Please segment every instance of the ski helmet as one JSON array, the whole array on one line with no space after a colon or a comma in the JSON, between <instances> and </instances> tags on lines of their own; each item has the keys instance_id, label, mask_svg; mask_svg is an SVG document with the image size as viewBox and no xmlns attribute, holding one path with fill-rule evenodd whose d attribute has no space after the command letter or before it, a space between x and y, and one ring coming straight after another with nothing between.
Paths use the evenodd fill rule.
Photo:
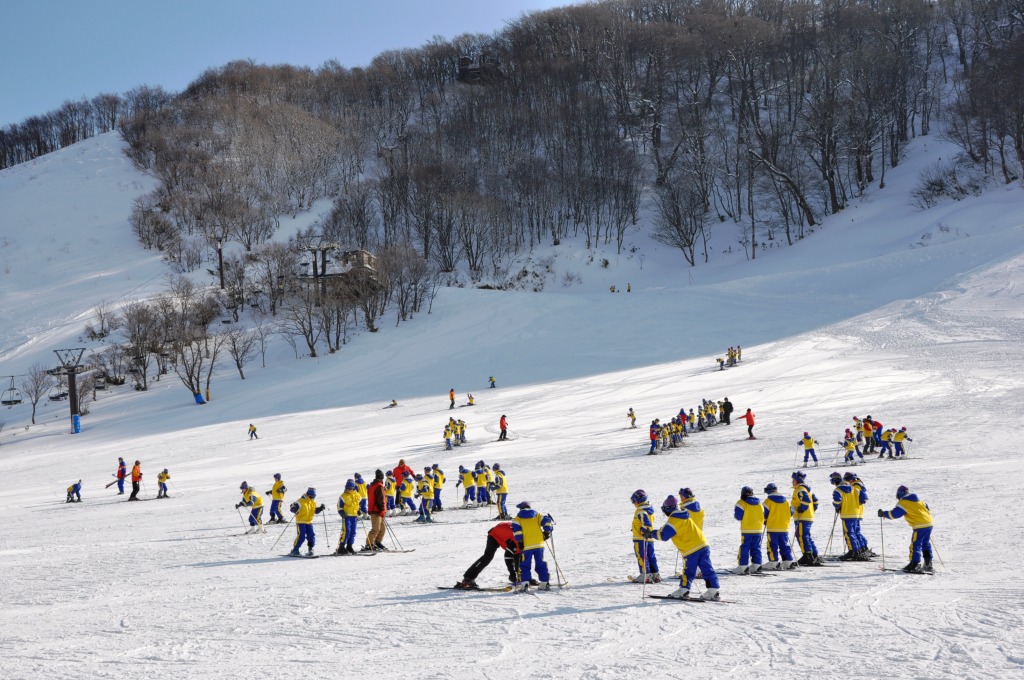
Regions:
<instances>
[{"instance_id":1,"label":"ski helmet","mask_svg":"<svg viewBox=\"0 0 1024 680\"><path fill-rule=\"evenodd\" d=\"M240 486L240 490L244 490L248 489L248 485L246 481L243 481Z\"/></svg>"},{"instance_id":2,"label":"ski helmet","mask_svg":"<svg viewBox=\"0 0 1024 680\"><path fill-rule=\"evenodd\" d=\"M670 515L678 509L678 502L675 496L669 495L665 500L662 505L661 509L666 515Z\"/></svg>"},{"instance_id":3,"label":"ski helmet","mask_svg":"<svg viewBox=\"0 0 1024 680\"><path fill-rule=\"evenodd\" d=\"M280 480L281 478L281 474L279 473L275 473L272 477L276 480Z\"/></svg>"},{"instance_id":4,"label":"ski helmet","mask_svg":"<svg viewBox=\"0 0 1024 680\"><path fill-rule=\"evenodd\" d=\"M354 473L354 479L360 481L362 481L362 477L361 474L357 472L358 473Z\"/></svg>"},{"instance_id":5,"label":"ski helmet","mask_svg":"<svg viewBox=\"0 0 1024 680\"><path fill-rule=\"evenodd\" d=\"M754 492L752 488L748 486L744 486L741 490L741 498L746 498L754 496Z\"/></svg>"},{"instance_id":6,"label":"ski helmet","mask_svg":"<svg viewBox=\"0 0 1024 680\"><path fill-rule=\"evenodd\" d=\"M901 500L910 493L909 487L902 485L897 488L896 494L896 499Z\"/></svg>"},{"instance_id":7,"label":"ski helmet","mask_svg":"<svg viewBox=\"0 0 1024 680\"><path fill-rule=\"evenodd\" d=\"M500 467L499 463L494 463L492 467L493 470L496 471L500 471Z\"/></svg>"},{"instance_id":8,"label":"ski helmet","mask_svg":"<svg viewBox=\"0 0 1024 680\"><path fill-rule=\"evenodd\" d=\"M900 428L900 431L906 431L907 428L905 426Z\"/></svg>"},{"instance_id":9,"label":"ski helmet","mask_svg":"<svg viewBox=\"0 0 1024 680\"><path fill-rule=\"evenodd\" d=\"M423 474L421 473L415 475L415 479L419 481L422 481L423 479Z\"/></svg>"},{"instance_id":10,"label":"ski helmet","mask_svg":"<svg viewBox=\"0 0 1024 680\"><path fill-rule=\"evenodd\" d=\"M465 466L460 464L459 467L459 471L460 473L464 473L468 471L465 467Z\"/></svg>"},{"instance_id":11,"label":"ski helmet","mask_svg":"<svg viewBox=\"0 0 1024 680\"><path fill-rule=\"evenodd\" d=\"M810 436L808 431L807 433L806 430L803 434L804 437L808 437Z\"/></svg>"},{"instance_id":12,"label":"ski helmet","mask_svg":"<svg viewBox=\"0 0 1024 680\"><path fill-rule=\"evenodd\" d=\"M770 483L764 488L764 492L767 494L775 493L778 489L776 483Z\"/></svg>"},{"instance_id":13,"label":"ski helmet","mask_svg":"<svg viewBox=\"0 0 1024 680\"><path fill-rule=\"evenodd\" d=\"M630 497L630 501L634 504L638 504L643 503L647 501L647 495L645 491L641 489L637 489Z\"/></svg>"},{"instance_id":14,"label":"ski helmet","mask_svg":"<svg viewBox=\"0 0 1024 680\"><path fill-rule=\"evenodd\" d=\"M856 473L851 472L847 472L843 475L843 479L846 481L852 481L858 479L858 477Z\"/></svg>"},{"instance_id":15,"label":"ski helmet","mask_svg":"<svg viewBox=\"0 0 1024 680\"><path fill-rule=\"evenodd\" d=\"M531 504L527 501L522 501L515 506L519 509L531 509Z\"/></svg>"},{"instance_id":16,"label":"ski helmet","mask_svg":"<svg viewBox=\"0 0 1024 680\"><path fill-rule=\"evenodd\" d=\"M164 468L163 472L166 474L168 473L168 468Z\"/></svg>"},{"instance_id":17,"label":"ski helmet","mask_svg":"<svg viewBox=\"0 0 1024 680\"><path fill-rule=\"evenodd\" d=\"M430 466L426 466L424 469L424 470L426 473L430 473L432 469Z\"/></svg>"},{"instance_id":18,"label":"ski helmet","mask_svg":"<svg viewBox=\"0 0 1024 680\"><path fill-rule=\"evenodd\" d=\"M680 497L688 499L695 497L693 492L689 487L684 487L679 490Z\"/></svg>"},{"instance_id":19,"label":"ski helmet","mask_svg":"<svg viewBox=\"0 0 1024 680\"><path fill-rule=\"evenodd\" d=\"M348 490L354 490L357 488L355 482L350 479L346 481L345 485L345 489Z\"/></svg>"},{"instance_id":20,"label":"ski helmet","mask_svg":"<svg viewBox=\"0 0 1024 680\"><path fill-rule=\"evenodd\" d=\"M306 496L309 498L315 498L316 494L316 489L312 487L307 488Z\"/></svg>"},{"instance_id":21,"label":"ski helmet","mask_svg":"<svg viewBox=\"0 0 1024 680\"><path fill-rule=\"evenodd\" d=\"M390 470L389 470L384 474L388 477L394 477L394 472Z\"/></svg>"},{"instance_id":22,"label":"ski helmet","mask_svg":"<svg viewBox=\"0 0 1024 680\"><path fill-rule=\"evenodd\" d=\"M792 479L802 483L806 478L806 474L801 471L796 471L792 473Z\"/></svg>"},{"instance_id":23,"label":"ski helmet","mask_svg":"<svg viewBox=\"0 0 1024 680\"><path fill-rule=\"evenodd\" d=\"M435 463L431 465L431 468L437 470L435 469L439 469L439 465L436 463Z\"/></svg>"},{"instance_id":24,"label":"ski helmet","mask_svg":"<svg viewBox=\"0 0 1024 680\"><path fill-rule=\"evenodd\" d=\"M836 485L840 484L842 481L842 475L838 472L832 472L830 475L830 482Z\"/></svg>"}]
</instances>

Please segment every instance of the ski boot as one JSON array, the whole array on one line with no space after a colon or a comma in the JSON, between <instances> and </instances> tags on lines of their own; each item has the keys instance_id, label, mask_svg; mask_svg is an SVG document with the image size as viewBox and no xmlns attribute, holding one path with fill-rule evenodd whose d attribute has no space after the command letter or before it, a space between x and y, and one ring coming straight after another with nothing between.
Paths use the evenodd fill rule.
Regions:
<instances>
[{"instance_id":1,"label":"ski boot","mask_svg":"<svg viewBox=\"0 0 1024 680\"><path fill-rule=\"evenodd\" d=\"M796 569L799 563L795 560L783 560L780 565L780 570L789 570Z\"/></svg>"},{"instance_id":2,"label":"ski boot","mask_svg":"<svg viewBox=\"0 0 1024 680\"><path fill-rule=\"evenodd\" d=\"M825 560L823 556L819 555L814 555L813 560L813 566L824 566Z\"/></svg>"},{"instance_id":3,"label":"ski boot","mask_svg":"<svg viewBox=\"0 0 1024 680\"><path fill-rule=\"evenodd\" d=\"M925 571L917 561L912 561L901 570L907 573L922 573Z\"/></svg>"},{"instance_id":4,"label":"ski boot","mask_svg":"<svg viewBox=\"0 0 1024 680\"><path fill-rule=\"evenodd\" d=\"M340 546L337 550L332 553L333 555L338 556L342 556L347 554L347 552L344 546Z\"/></svg>"},{"instance_id":5,"label":"ski boot","mask_svg":"<svg viewBox=\"0 0 1024 680\"><path fill-rule=\"evenodd\" d=\"M514 592L526 592L529 587L529 582L516 582L513 588Z\"/></svg>"},{"instance_id":6,"label":"ski boot","mask_svg":"<svg viewBox=\"0 0 1024 680\"><path fill-rule=\"evenodd\" d=\"M751 563L749 566L749 573L752 575L757 574L762 572L763 568L763 564L757 564Z\"/></svg>"},{"instance_id":7,"label":"ski boot","mask_svg":"<svg viewBox=\"0 0 1024 680\"><path fill-rule=\"evenodd\" d=\"M308 549L305 556L308 557L314 557L314 552L312 548L311 548L309 549Z\"/></svg>"},{"instance_id":8,"label":"ski boot","mask_svg":"<svg viewBox=\"0 0 1024 680\"><path fill-rule=\"evenodd\" d=\"M934 573L934 570L931 559L925 558L923 567L923 571L929 573Z\"/></svg>"},{"instance_id":9,"label":"ski boot","mask_svg":"<svg viewBox=\"0 0 1024 680\"><path fill-rule=\"evenodd\" d=\"M746 575L750 573L750 565L740 565L733 569L731 573L738 575Z\"/></svg>"},{"instance_id":10,"label":"ski boot","mask_svg":"<svg viewBox=\"0 0 1024 680\"><path fill-rule=\"evenodd\" d=\"M455 589L470 590L476 590L480 587L476 584L475 580L470 579L468 580L464 580L456 583L454 587Z\"/></svg>"},{"instance_id":11,"label":"ski boot","mask_svg":"<svg viewBox=\"0 0 1024 680\"><path fill-rule=\"evenodd\" d=\"M710 588L700 595L700 599L707 601L716 601L720 600L719 589L717 588Z\"/></svg>"},{"instance_id":12,"label":"ski boot","mask_svg":"<svg viewBox=\"0 0 1024 680\"><path fill-rule=\"evenodd\" d=\"M775 561L773 562L767 562L762 565L762 571L776 571L780 569L780 561Z\"/></svg>"},{"instance_id":13,"label":"ski boot","mask_svg":"<svg viewBox=\"0 0 1024 680\"><path fill-rule=\"evenodd\" d=\"M298 548L294 548L290 551L289 556L297 557L301 556Z\"/></svg>"},{"instance_id":14,"label":"ski boot","mask_svg":"<svg viewBox=\"0 0 1024 680\"><path fill-rule=\"evenodd\" d=\"M538 590L545 591L550 591L550 584L547 582L543 582L538 584Z\"/></svg>"},{"instance_id":15,"label":"ski boot","mask_svg":"<svg viewBox=\"0 0 1024 680\"><path fill-rule=\"evenodd\" d=\"M373 551L373 547L369 545L364 545L360 550L359 552L371 552Z\"/></svg>"},{"instance_id":16,"label":"ski boot","mask_svg":"<svg viewBox=\"0 0 1024 680\"><path fill-rule=\"evenodd\" d=\"M803 566L812 566L814 563L814 555L810 552L805 552L797 563Z\"/></svg>"},{"instance_id":17,"label":"ski boot","mask_svg":"<svg viewBox=\"0 0 1024 680\"><path fill-rule=\"evenodd\" d=\"M659 572L655 572L650 575L650 576L652 580L654 583L658 583L662 582L662 577L661 577Z\"/></svg>"},{"instance_id":18,"label":"ski boot","mask_svg":"<svg viewBox=\"0 0 1024 680\"><path fill-rule=\"evenodd\" d=\"M689 599L689 589L681 586L678 590L671 592L667 597L675 599Z\"/></svg>"},{"instance_id":19,"label":"ski boot","mask_svg":"<svg viewBox=\"0 0 1024 680\"><path fill-rule=\"evenodd\" d=\"M386 551L388 550L384 544L380 542L376 542L373 547L375 551Z\"/></svg>"}]
</instances>

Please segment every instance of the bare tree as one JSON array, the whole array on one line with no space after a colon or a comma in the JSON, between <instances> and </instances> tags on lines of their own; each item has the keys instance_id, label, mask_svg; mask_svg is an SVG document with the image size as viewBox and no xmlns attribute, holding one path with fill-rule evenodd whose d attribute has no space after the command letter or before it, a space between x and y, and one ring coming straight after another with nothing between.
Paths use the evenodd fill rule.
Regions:
<instances>
[{"instance_id":1,"label":"bare tree","mask_svg":"<svg viewBox=\"0 0 1024 680\"><path fill-rule=\"evenodd\" d=\"M36 415L37 405L58 382L43 363L35 363L30 368L28 373L20 382L21 391L32 405L31 423L36 425Z\"/></svg>"},{"instance_id":2,"label":"bare tree","mask_svg":"<svg viewBox=\"0 0 1024 680\"><path fill-rule=\"evenodd\" d=\"M122 321L118 314L115 306L108 300L103 300L94 307L93 311L95 323L91 322L87 323L84 330L87 337L91 340L101 340L106 338L112 332L119 328Z\"/></svg>"},{"instance_id":3,"label":"bare tree","mask_svg":"<svg viewBox=\"0 0 1024 680\"><path fill-rule=\"evenodd\" d=\"M260 342L260 336L254 331L249 331L236 328L225 334L224 342L228 352L235 364L241 379L245 380L244 367L253 357Z\"/></svg>"}]
</instances>

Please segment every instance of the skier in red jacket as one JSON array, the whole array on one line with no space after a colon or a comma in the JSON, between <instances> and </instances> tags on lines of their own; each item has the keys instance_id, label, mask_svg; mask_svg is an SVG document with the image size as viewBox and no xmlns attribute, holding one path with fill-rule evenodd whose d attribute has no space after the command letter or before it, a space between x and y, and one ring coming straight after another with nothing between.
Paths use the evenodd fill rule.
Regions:
<instances>
[{"instance_id":1,"label":"skier in red jacket","mask_svg":"<svg viewBox=\"0 0 1024 680\"><path fill-rule=\"evenodd\" d=\"M396 480L403 480L406 472L413 477L415 474L411 467L407 465L404 459L401 459L396 467L394 468L393 473Z\"/></svg>"},{"instance_id":2,"label":"skier in red jacket","mask_svg":"<svg viewBox=\"0 0 1024 680\"><path fill-rule=\"evenodd\" d=\"M514 537L512 526L510 522L501 522L488 531L485 552L465 573L463 579L454 586L457 589L477 589L476 578L491 561L499 547L504 548L504 560L509 573L509 581L515 584L518 580L521 549Z\"/></svg>"},{"instance_id":3,"label":"skier in red jacket","mask_svg":"<svg viewBox=\"0 0 1024 680\"><path fill-rule=\"evenodd\" d=\"M387 512L387 507L384 489L384 472L378 469L375 473L374 481L369 485L367 503L368 511L371 521L371 528L367 535L364 551L375 550L387 550L382 542L385 534L385 519Z\"/></svg>"},{"instance_id":4,"label":"skier in red jacket","mask_svg":"<svg viewBox=\"0 0 1024 680\"><path fill-rule=\"evenodd\" d=\"M744 415L740 416L740 420L745 421L747 425L748 435L748 439L756 439L752 431L755 424L755 416L748 407Z\"/></svg>"},{"instance_id":5,"label":"skier in red jacket","mask_svg":"<svg viewBox=\"0 0 1024 680\"><path fill-rule=\"evenodd\" d=\"M507 428L508 428L506 416L504 415L500 416L499 426L500 430L499 441L507 440Z\"/></svg>"}]
</instances>

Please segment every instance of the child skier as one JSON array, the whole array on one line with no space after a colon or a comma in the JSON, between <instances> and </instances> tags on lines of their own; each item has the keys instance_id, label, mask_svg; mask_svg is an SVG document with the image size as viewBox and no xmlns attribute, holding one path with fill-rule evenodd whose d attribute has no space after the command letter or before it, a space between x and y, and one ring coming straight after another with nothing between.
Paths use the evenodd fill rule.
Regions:
<instances>
[{"instance_id":1,"label":"child skier","mask_svg":"<svg viewBox=\"0 0 1024 680\"><path fill-rule=\"evenodd\" d=\"M736 504L734 510L734 518L741 523L741 543L739 553L739 565L733 572L737 574L758 573L762 568L762 555L761 551L762 533L765 526L765 518L763 506L750 487L744 486L741 490L741 498Z\"/></svg>"},{"instance_id":2,"label":"child skier","mask_svg":"<svg viewBox=\"0 0 1024 680\"><path fill-rule=\"evenodd\" d=\"M896 490L897 504L891 511L878 510L878 516L887 519L897 519L903 516L913 530L910 551L910 562L902 569L906 572L933 572L932 561L932 552L930 538L933 527L933 522L928 505L920 500L918 496L910 491L906 486L902 485ZM922 556L924 563L921 567Z\"/></svg>"},{"instance_id":3,"label":"child skier","mask_svg":"<svg viewBox=\"0 0 1024 680\"><path fill-rule=\"evenodd\" d=\"M806 483L806 474L800 471L792 473L792 479L793 495L790 503L794 510L795 532L797 543L803 555L797 563L803 566L820 566L825 561L819 555L811 534L815 512L818 508L818 499Z\"/></svg>"},{"instance_id":4,"label":"child skier","mask_svg":"<svg viewBox=\"0 0 1024 680\"><path fill-rule=\"evenodd\" d=\"M275 479L271 489L264 493L270 496L272 500L270 510L270 524L277 524L286 523L281 512L281 508L286 492L286 488L281 478L281 473L275 473L273 477Z\"/></svg>"},{"instance_id":5,"label":"child skier","mask_svg":"<svg viewBox=\"0 0 1024 680\"><path fill-rule=\"evenodd\" d=\"M307 549L306 557L314 557L315 533L313 526L315 515L321 513L326 507L322 504L317 505L315 501L316 495L316 489L310 486L304 495L290 505L290 509L294 516L297 532L293 548L289 555L296 557L300 556L300 549L305 542Z\"/></svg>"},{"instance_id":6,"label":"child skier","mask_svg":"<svg viewBox=\"0 0 1024 680\"><path fill-rule=\"evenodd\" d=\"M710 549L702 531L693 520L688 511L679 507L676 497L669 495L662 505L662 511L667 517L666 524L660 529L649 530L649 537L659 540L671 540L683 557L684 565L679 588L668 596L679 599L689 599L690 588L699 570L708 589L699 596L703 600L719 600L719 580L710 558Z\"/></svg>"},{"instance_id":7,"label":"child skier","mask_svg":"<svg viewBox=\"0 0 1024 680\"><path fill-rule=\"evenodd\" d=\"M157 499L168 497L168 485L167 483L170 478L169 472L167 468L165 468L157 475L158 487L158 492Z\"/></svg>"},{"instance_id":8,"label":"child skier","mask_svg":"<svg viewBox=\"0 0 1024 680\"><path fill-rule=\"evenodd\" d=\"M243 497L241 502L236 504L236 509L244 506L250 508L249 521L250 529L244 533L265 533L266 531L262 524L261 519L263 508L263 502L261 496L257 493L244 481L240 484L240 489Z\"/></svg>"},{"instance_id":9,"label":"child skier","mask_svg":"<svg viewBox=\"0 0 1024 680\"><path fill-rule=\"evenodd\" d=\"M356 554L353 546L357 530L357 524L360 511L361 499L356 482L350 479L346 481L345 487L337 502L337 511L342 520L342 528L337 549L335 555Z\"/></svg>"},{"instance_id":10,"label":"child skier","mask_svg":"<svg viewBox=\"0 0 1024 680\"><path fill-rule=\"evenodd\" d=\"M635 582L659 583L662 579L660 575L654 548L650 535L654 528L653 523L653 511L644 490L638 489L631 495L630 500L634 506L634 512L632 524L632 532L634 552L640 572L638 576L632 579Z\"/></svg>"},{"instance_id":11,"label":"child skier","mask_svg":"<svg viewBox=\"0 0 1024 680\"><path fill-rule=\"evenodd\" d=\"M767 549L768 560L763 569L773 570L777 569L786 570L796 566L788 538L793 509L789 501L778 489L775 483L769 483L764 489L766 498L763 504L768 542Z\"/></svg>"},{"instance_id":12,"label":"child skier","mask_svg":"<svg viewBox=\"0 0 1024 680\"><path fill-rule=\"evenodd\" d=\"M801 440L797 442L797 445L803 445L804 449L804 456L803 467L807 467L809 459L813 459L815 467L818 465L818 461L814 447L819 444L815 439L810 436L808 432L804 432Z\"/></svg>"},{"instance_id":13,"label":"child skier","mask_svg":"<svg viewBox=\"0 0 1024 680\"><path fill-rule=\"evenodd\" d=\"M553 527L553 521L550 515L541 515L531 508L530 502L523 501L516 506L520 510L511 524L516 543L522 547L522 559L519 580L515 585L515 591L526 591L531 584L537 586L542 590L550 590L548 566L544 560L544 541L550 538ZM539 581L531 579L531 565L536 569Z\"/></svg>"}]
</instances>

